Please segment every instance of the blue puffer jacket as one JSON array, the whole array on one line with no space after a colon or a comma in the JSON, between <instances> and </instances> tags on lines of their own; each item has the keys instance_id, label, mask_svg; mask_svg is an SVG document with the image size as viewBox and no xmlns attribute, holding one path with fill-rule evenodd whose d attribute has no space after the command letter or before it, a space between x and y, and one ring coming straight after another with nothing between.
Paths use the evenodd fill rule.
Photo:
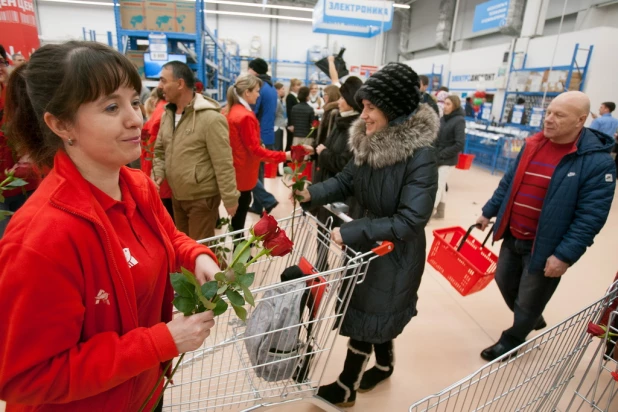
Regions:
<instances>
[{"instance_id":1,"label":"blue puffer jacket","mask_svg":"<svg viewBox=\"0 0 618 412\"><path fill-rule=\"evenodd\" d=\"M260 90L260 95L254 108L254 112L256 115L260 124L260 135L262 142L266 145L274 145L275 141L275 134L274 130L276 113L278 102L278 97L277 92L272 83L270 76L266 75L260 75L258 76L262 81L263 83Z\"/></svg>"},{"instance_id":2,"label":"blue puffer jacket","mask_svg":"<svg viewBox=\"0 0 618 412\"><path fill-rule=\"evenodd\" d=\"M554 172L543 204L528 270L532 273L543 274L547 259L553 255L572 266L593 243L593 239L605 224L614 197L616 168L610 153L614 143L612 138L598 131L584 128L575 149L561 160ZM493 196L482 209L483 215L487 218L497 217L495 225L496 231L494 235L495 240L501 239L509 225L512 203L521 183L526 169L545 138L542 132L529 138L516 161L502 179Z\"/></svg>"}]
</instances>

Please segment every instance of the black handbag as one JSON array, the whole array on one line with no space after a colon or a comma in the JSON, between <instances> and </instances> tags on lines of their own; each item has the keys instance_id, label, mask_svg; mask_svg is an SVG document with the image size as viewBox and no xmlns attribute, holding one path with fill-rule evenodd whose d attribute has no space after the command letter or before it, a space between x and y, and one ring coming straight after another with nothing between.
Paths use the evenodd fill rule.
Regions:
<instances>
[{"instance_id":1,"label":"black handbag","mask_svg":"<svg viewBox=\"0 0 618 412\"><path fill-rule=\"evenodd\" d=\"M343 55L345 51L345 48L342 48L337 56L335 56L335 61L334 61L338 76L341 78L348 75L349 71L347 70L345 61L343 59ZM328 59L324 58L314 63L322 72L323 72L330 77Z\"/></svg>"}]
</instances>

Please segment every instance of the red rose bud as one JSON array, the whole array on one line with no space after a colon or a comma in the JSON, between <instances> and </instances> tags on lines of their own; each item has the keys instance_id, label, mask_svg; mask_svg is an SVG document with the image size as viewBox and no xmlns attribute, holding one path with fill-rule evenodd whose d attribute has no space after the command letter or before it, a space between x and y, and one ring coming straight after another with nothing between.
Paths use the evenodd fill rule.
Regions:
<instances>
[{"instance_id":1,"label":"red rose bud","mask_svg":"<svg viewBox=\"0 0 618 412\"><path fill-rule=\"evenodd\" d=\"M320 124L321 123L317 120L313 120L312 124L312 128L318 128Z\"/></svg>"},{"instance_id":2,"label":"red rose bud","mask_svg":"<svg viewBox=\"0 0 618 412\"><path fill-rule=\"evenodd\" d=\"M270 255L279 257L284 256L288 254L292 251L294 245L292 241L288 238L284 230L280 230L276 236L264 242L264 247L267 249L271 249Z\"/></svg>"},{"instance_id":3,"label":"red rose bud","mask_svg":"<svg viewBox=\"0 0 618 412\"><path fill-rule=\"evenodd\" d=\"M302 146L298 145L296 146L292 146L291 149L291 157L294 162L302 162L307 154L306 149Z\"/></svg>"},{"instance_id":4,"label":"red rose bud","mask_svg":"<svg viewBox=\"0 0 618 412\"><path fill-rule=\"evenodd\" d=\"M588 333L596 337L600 337L605 335L606 331L603 327L598 325L591 322L588 324L587 333Z\"/></svg>"},{"instance_id":5,"label":"red rose bud","mask_svg":"<svg viewBox=\"0 0 618 412\"><path fill-rule=\"evenodd\" d=\"M265 241L274 237L275 237L278 231L278 222L271 216L264 212L262 218L254 225L253 230L254 235L258 237L263 237L264 242Z\"/></svg>"},{"instance_id":6,"label":"red rose bud","mask_svg":"<svg viewBox=\"0 0 618 412\"><path fill-rule=\"evenodd\" d=\"M611 372L611 375L615 381L618 381L618 372Z\"/></svg>"}]
</instances>

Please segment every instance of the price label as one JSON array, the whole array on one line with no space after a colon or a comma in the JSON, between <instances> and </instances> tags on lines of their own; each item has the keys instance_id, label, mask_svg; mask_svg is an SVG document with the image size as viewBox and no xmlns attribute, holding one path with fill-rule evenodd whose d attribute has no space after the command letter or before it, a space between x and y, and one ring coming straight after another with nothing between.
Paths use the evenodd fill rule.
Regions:
<instances>
[{"instance_id":1,"label":"price label","mask_svg":"<svg viewBox=\"0 0 618 412\"><path fill-rule=\"evenodd\" d=\"M167 38L165 34L158 34L152 33L148 35L149 45L149 51L151 60L156 61L168 61L168 45Z\"/></svg>"}]
</instances>

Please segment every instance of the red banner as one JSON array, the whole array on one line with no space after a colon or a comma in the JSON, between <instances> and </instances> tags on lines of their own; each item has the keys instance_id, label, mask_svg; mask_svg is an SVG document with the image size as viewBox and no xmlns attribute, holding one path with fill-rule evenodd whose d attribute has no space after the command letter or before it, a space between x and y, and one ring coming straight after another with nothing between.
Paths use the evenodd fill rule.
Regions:
<instances>
[{"instance_id":1,"label":"red banner","mask_svg":"<svg viewBox=\"0 0 618 412\"><path fill-rule=\"evenodd\" d=\"M0 42L10 56L15 53L20 53L28 59L33 52L39 47L39 41L35 14L34 9L34 4L32 0L0 0Z\"/></svg>"}]
</instances>

